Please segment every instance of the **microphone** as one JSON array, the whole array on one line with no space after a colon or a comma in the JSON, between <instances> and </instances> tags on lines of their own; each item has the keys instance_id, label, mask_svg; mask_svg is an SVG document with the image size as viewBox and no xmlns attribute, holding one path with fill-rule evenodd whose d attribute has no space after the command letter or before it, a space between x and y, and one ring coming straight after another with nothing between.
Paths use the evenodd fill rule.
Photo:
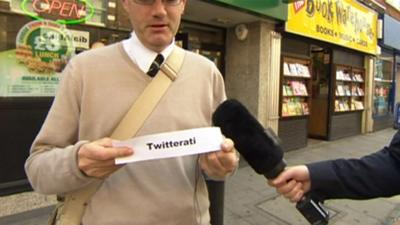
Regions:
<instances>
[{"instance_id":1,"label":"microphone","mask_svg":"<svg viewBox=\"0 0 400 225\"><path fill-rule=\"evenodd\" d=\"M235 147L256 173L263 175L268 179L276 178L285 168L286 164L283 158L283 151L280 146L278 138L271 128L265 129L238 100L230 99L221 103L211 117L214 125L219 127L224 135L234 141ZM329 216L328 211L323 207L321 203L310 198L308 194L296 204L296 207L305 218L313 225L324 225L328 224Z\"/></svg>"}]
</instances>

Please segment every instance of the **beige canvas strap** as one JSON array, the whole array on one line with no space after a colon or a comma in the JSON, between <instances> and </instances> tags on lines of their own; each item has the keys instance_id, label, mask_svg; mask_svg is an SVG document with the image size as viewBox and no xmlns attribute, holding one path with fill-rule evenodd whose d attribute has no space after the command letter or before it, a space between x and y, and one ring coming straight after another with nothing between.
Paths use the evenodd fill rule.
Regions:
<instances>
[{"instance_id":1,"label":"beige canvas strap","mask_svg":"<svg viewBox=\"0 0 400 225\"><path fill-rule=\"evenodd\" d=\"M153 80L146 88L142 94L141 94L121 121L119 125L114 131L111 137L115 139L124 140L133 137L143 124L144 120L149 116L169 86L176 78L177 74L180 69L184 54L184 50L175 46L174 50L175 49L162 66L160 70Z\"/></svg>"},{"instance_id":2,"label":"beige canvas strap","mask_svg":"<svg viewBox=\"0 0 400 225\"><path fill-rule=\"evenodd\" d=\"M185 53L183 49L175 47L173 51L162 66L160 70L152 81L138 98L126 114L112 134L110 138L121 140L127 139L135 136L138 131L142 126L144 122L151 113L172 82L175 80L182 65ZM58 225L79 225L83 216L87 202L96 191L101 184L103 180L97 180L86 187L71 193L65 196L64 204L57 214L56 223Z\"/></svg>"}]
</instances>

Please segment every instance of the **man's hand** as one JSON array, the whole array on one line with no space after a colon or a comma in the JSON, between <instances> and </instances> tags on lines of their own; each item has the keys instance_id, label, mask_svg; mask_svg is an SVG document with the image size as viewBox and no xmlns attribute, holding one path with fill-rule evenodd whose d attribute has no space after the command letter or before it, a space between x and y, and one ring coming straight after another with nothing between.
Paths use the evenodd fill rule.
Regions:
<instances>
[{"instance_id":1,"label":"man's hand","mask_svg":"<svg viewBox=\"0 0 400 225\"><path fill-rule=\"evenodd\" d=\"M124 165L115 165L115 158L119 157L128 156L133 154L133 149L126 147L112 147L112 139L108 138L104 138L99 140L85 144L79 149L78 154L78 166L81 171L86 175L90 177L100 178L104 178L108 176L115 171Z\"/></svg>"},{"instance_id":2,"label":"man's hand","mask_svg":"<svg viewBox=\"0 0 400 225\"><path fill-rule=\"evenodd\" d=\"M310 177L308 169L305 165L290 167L286 169L276 178L267 182L269 185L275 187L277 191L292 202L297 202L301 200L305 193L306 193L310 190L311 184Z\"/></svg>"},{"instance_id":3,"label":"man's hand","mask_svg":"<svg viewBox=\"0 0 400 225\"><path fill-rule=\"evenodd\" d=\"M239 159L234 148L234 142L230 139L225 139L221 146L221 151L212 152L210 153L200 155L200 166L209 177L219 179L223 179L227 175L235 170L238 164Z\"/></svg>"}]
</instances>

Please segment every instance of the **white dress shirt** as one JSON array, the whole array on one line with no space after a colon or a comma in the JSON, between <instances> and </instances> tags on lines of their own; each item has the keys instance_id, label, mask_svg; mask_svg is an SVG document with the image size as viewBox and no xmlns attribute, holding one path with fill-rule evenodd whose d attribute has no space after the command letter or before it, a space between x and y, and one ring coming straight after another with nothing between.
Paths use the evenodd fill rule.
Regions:
<instances>
[{"instance_id":1,"label":"white dress shirt","mask_svg":"<svg viewBox=\"0 0 400 225\"><path fill-rule=\"evenodd\" d=\"M158 53L151 50L145 47L140 41L135 33L136 32L132 32L130 38L122 41L123 47L126 52L133 62L138 65L138 66L145 74L149 69L151 64L156 57ZM165 48L160 54L162 54L165 60L169 55L170 55L175 45L175 40L173 40L170 45Z\"/></svg>"}]
</instances>

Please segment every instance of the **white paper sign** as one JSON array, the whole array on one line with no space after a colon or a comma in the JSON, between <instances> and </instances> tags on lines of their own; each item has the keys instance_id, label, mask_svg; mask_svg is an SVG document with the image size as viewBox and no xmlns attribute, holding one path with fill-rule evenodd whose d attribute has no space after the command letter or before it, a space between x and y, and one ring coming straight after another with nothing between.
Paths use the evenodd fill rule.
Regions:
<instances>
[{"instance_id":1,"label":"white paper sign","mask_svg":"<svg viewBox=\"0 0 400 225\"><path fill-rule=\"evenodd\" d=\"M117 158L115 161L116 164L120 164L148 160L176 157L196 154L210 152L220 150L220 147L223 141L223 136L219 127L209 127L205 128L199 128L179 131L163 133L138 137L124 141L115 142L112 144L116 147L128 146L134 150L134 154L130 156Z\"/></svg>"}]
</instances>

